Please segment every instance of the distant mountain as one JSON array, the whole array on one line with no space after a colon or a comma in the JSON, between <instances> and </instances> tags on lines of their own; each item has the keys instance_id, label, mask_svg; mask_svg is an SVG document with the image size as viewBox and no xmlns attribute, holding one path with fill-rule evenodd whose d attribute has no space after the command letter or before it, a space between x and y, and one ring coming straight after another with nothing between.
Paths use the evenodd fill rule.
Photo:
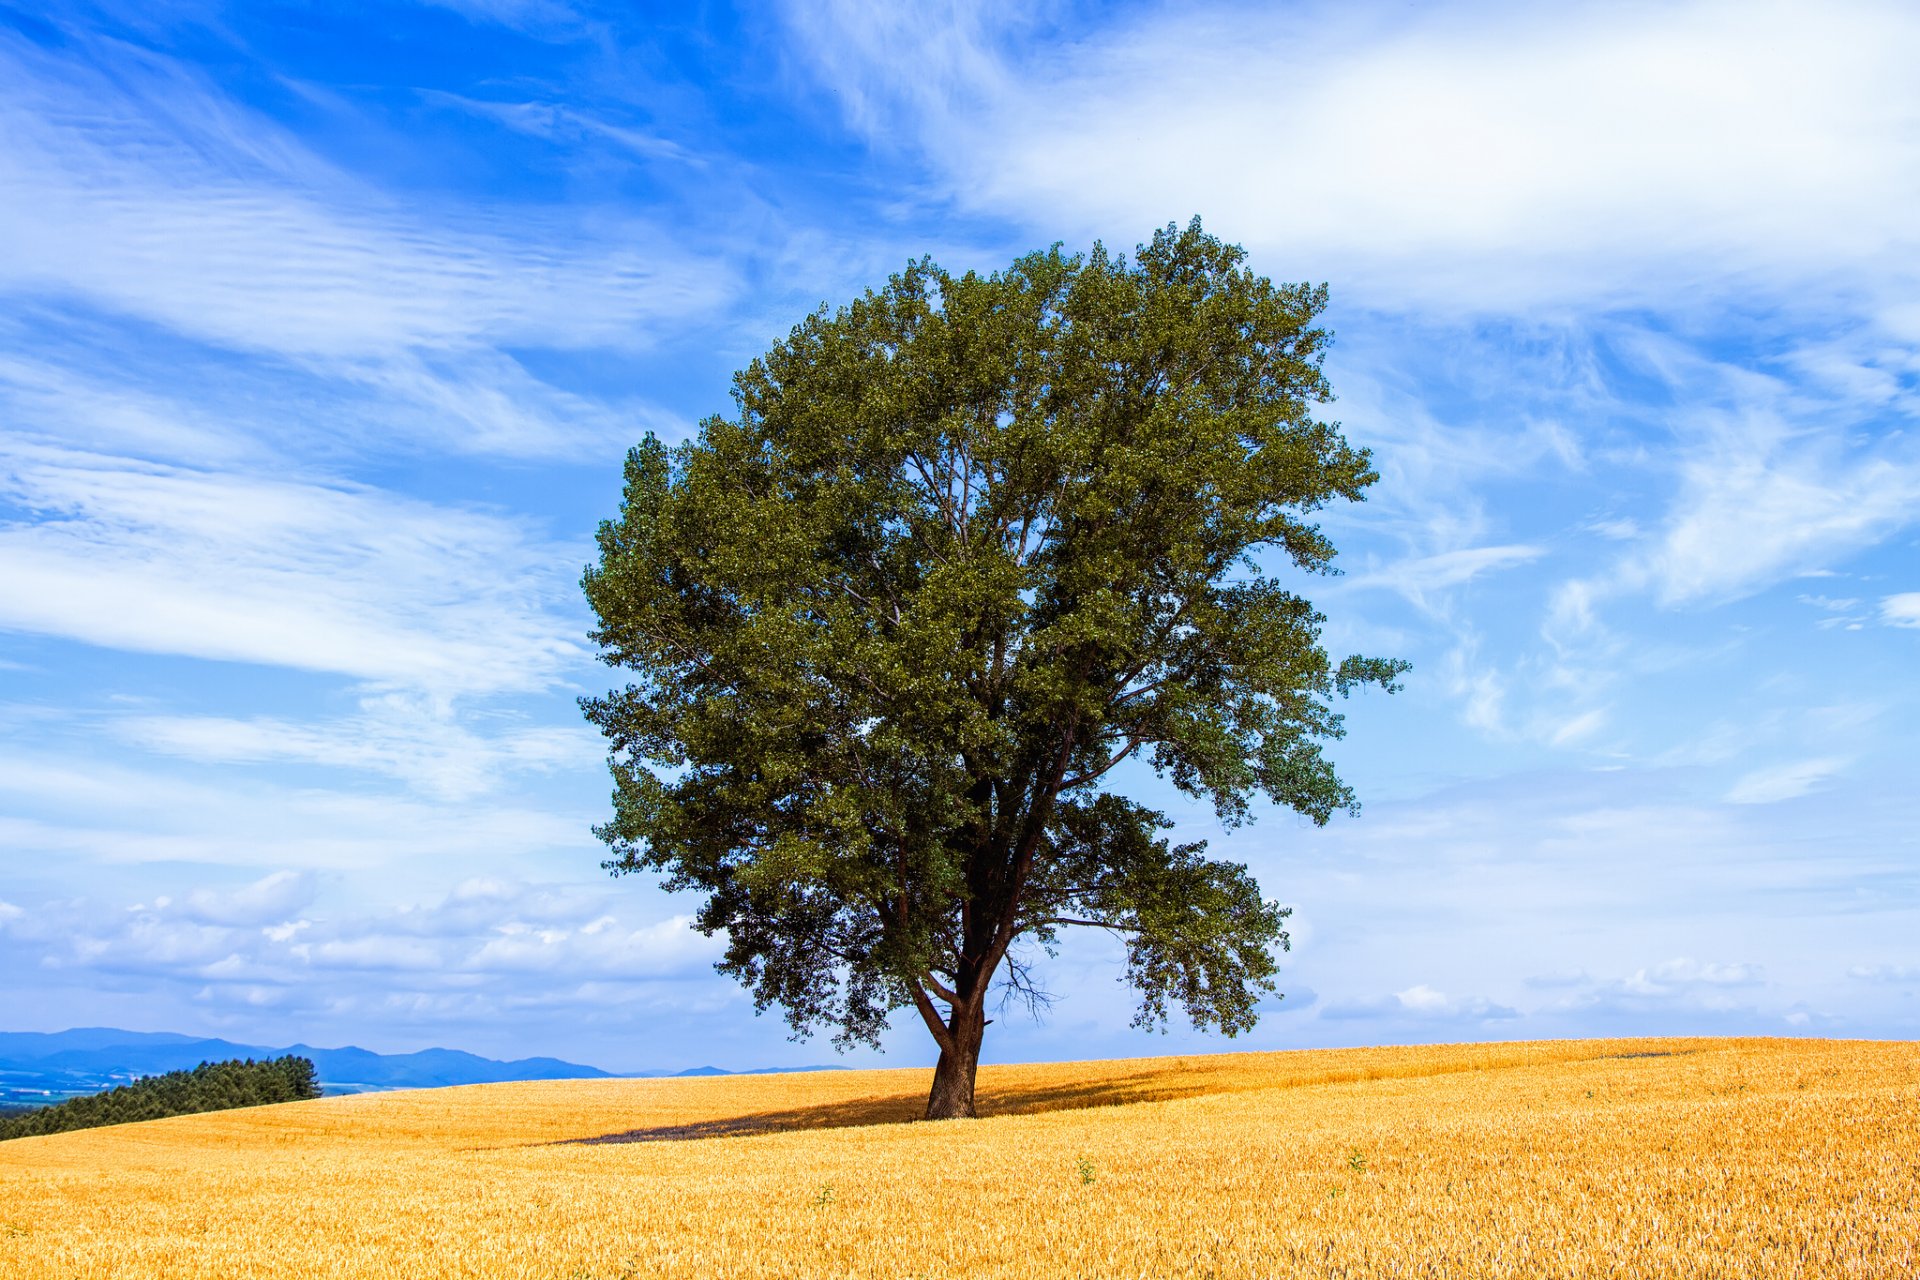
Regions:
<instances>
[{"instance_id":1,"label":"distant mountain","mask_svg":"<svg viewBox=\"0 0 1920 1280\"><path fill-rule=\"evenodd\" d=\"M271 1047L167 1033L142 1033L88 1027L61 1033L0 1033L0 1101L53 1100L106 1089L139 1077L192 1068L202 1062L247 1058L262 1059L294 1054L313 1060L323 1088L332 1093L545 1079L608 1078L614 1073L546 1057L503 1062L456 1050L435 1048L408 1054L384 1055L353 1046L330 1049L301 1045Z\"/></svg>"},{"instance_id":2,"label":"distant mountain","mask_svg":"<svg viewBox=\"0 0 1920 1280\"><path fill-rule=\"evenodd\" d=\"M170 1033L141 1033L108 1028L82 1028L56 1033L0 1032L0 1104L21 1102L44 1103L104 1090L137 1078L191 1068L203 1062L250 1058L258 1060L294 1054L313 1060L322 1088L330 1094L546 1079L612 1078L620 1074L544 1056L503 1062L456 1050L435 1048L407 1054L381 1054L353 1046L328 1050L301 1044L271 1047ZM846 1069L838 1066L815 1066L738 1071L703 1066L681 1071L653 1070L623 1074L651 1077L672 1076L688 1077Z\"/></svg>"}]
</instances>

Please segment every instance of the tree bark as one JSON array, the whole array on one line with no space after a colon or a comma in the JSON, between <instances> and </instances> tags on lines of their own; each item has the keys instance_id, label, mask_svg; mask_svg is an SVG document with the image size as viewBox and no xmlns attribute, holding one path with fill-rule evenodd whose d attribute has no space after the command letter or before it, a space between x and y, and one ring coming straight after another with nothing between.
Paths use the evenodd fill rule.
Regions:
<instances>
[{"instance_id":1,"label":"tree bark","mask_svg":"<svg viewBox=\"0 0 1920 1280\"><path fill-rule=\"evenodd\" d=\"M951 1047L943 1047L936 1066L925 1115L928 1120L977 1118L974 1097L976 1076L985 1023L980 1010L967 1010L957 1009L949 1024Z\"/></svg>"}]
</instances>

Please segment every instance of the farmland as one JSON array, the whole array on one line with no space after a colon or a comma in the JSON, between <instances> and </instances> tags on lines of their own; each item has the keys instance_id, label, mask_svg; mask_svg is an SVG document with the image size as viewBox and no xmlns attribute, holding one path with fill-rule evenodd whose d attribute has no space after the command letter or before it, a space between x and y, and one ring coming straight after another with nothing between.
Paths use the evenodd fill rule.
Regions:
<instances>
[{"instance_id":1,"label":"farmland","mask_svg":"<svg viewBox=\"0 0 1920 1280\"><path fill-rule=\"evenodd\" d=\"M0 1143L0 1274L20 1280L123 1277L1155 1276L1236 1277L1907 1276L1920 1266L1920 1045L1803 1040L1631 1040L1296 1052L983 1068L981 1122L907 1123L924 1105L926 1071L839 1072L777 1077L518 1083L328 1099Z\"/></svg>"}]
</instances>

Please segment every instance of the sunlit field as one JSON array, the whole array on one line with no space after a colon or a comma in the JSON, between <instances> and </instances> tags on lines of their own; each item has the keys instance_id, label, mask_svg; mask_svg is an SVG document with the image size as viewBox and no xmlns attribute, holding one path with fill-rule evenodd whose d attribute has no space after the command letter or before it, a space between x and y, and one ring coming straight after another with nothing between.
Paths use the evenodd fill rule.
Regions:
<instances>
[{"instance_id":1,"label":"sunlit field","mask_svg":"<svg viewBox=\"0 0 1920 1280\"><path fill-rule=\"evenodd\" d=\"M980 1122L917 1123L928 1073L893 1071L660 1081L539 1082L336 1098L0 1143L0 1274L15 1280L91 1277L1183 1276L1764 1277L1910 1276L1920 1269L1920 1045L1750 1040L1636 1040L1229 1055L982 1069Z\"/></svg>"}]
</instances>

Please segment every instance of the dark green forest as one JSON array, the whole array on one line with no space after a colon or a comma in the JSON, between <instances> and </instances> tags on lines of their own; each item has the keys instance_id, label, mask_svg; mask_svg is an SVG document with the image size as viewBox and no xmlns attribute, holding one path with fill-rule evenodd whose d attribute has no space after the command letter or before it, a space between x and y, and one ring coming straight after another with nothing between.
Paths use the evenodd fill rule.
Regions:
<instances>
[{"instance_id":1,"label":"dark green forest","mask_svg":"<svg viewBox=\"0 0 1920 1280\"><path fill-rule=\"evenodd\" d=\"M290 1055L257 1062L251 1059L201 1064L194 1068L152 1076L94 1095L81 1097L0 1119L0 1140L48 1134L190 1114L318 1098L321 1094L311 1059Z\"/></svg>"}]
</instances>

